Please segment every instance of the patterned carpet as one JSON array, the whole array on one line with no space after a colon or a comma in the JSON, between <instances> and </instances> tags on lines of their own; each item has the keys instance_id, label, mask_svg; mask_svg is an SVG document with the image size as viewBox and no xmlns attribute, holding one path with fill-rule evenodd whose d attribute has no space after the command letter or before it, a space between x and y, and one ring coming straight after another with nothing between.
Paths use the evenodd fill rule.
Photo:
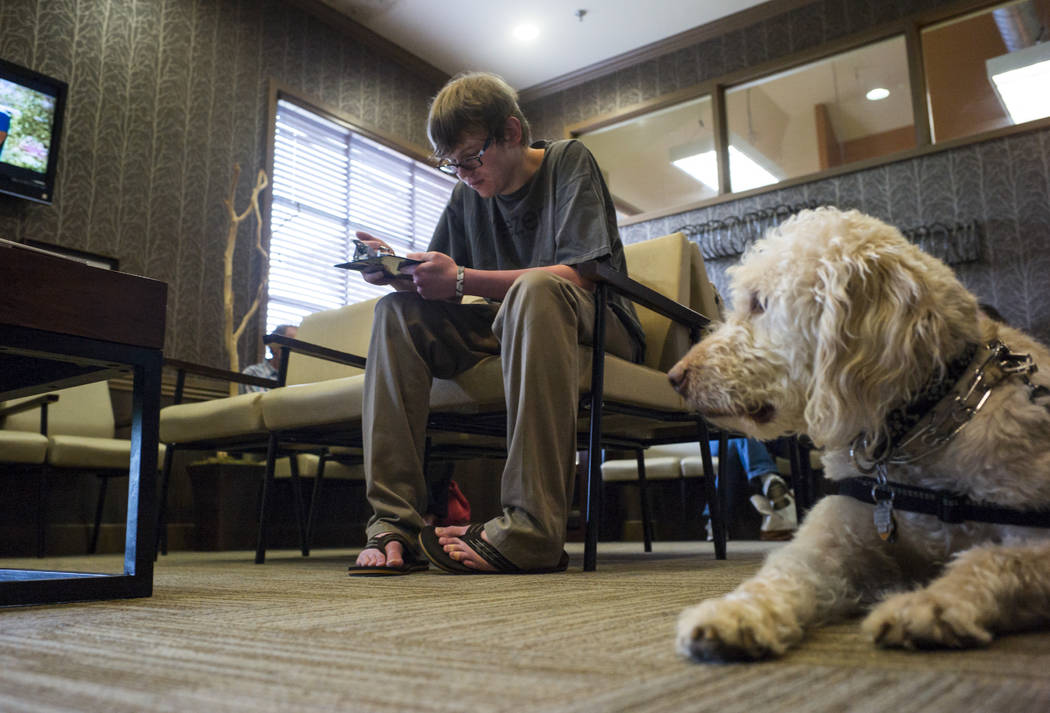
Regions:
<instances>
[{"instance_id":1,"label":"patterned carpet","mask_svg":"<svg viewBox=\"0 0 1050 713\"><path fill-rule=\"evenodd\" d=\"M173 553L158 563L153 598L0 610L0 709L3 713L100 712L148 712L493 711L705 711L756 713L847 711L937 712L1050 710L1050 633L1010 636L978 651L914 653L874 650L860 635L855 621L825 628L780 662L701 666L678 659L671 645L678 610L700 599L724 593L755 570L769 544L733 542L726 562L715 561L707 543L656 544L656 554L642 555L638 544L602 544L597 573L582 573L580 547L570 548L573 562L566 574L511 577L456 577L431 572L389 579L349 579L343 573L354 552L320 551L306 560L291 552L272 552L265 566L253 565L249 553ZM47 567L100 571L117 565L112 557L48 559ZM23 560L16 566L40 566Z\"/></svg>"}]
</instances>

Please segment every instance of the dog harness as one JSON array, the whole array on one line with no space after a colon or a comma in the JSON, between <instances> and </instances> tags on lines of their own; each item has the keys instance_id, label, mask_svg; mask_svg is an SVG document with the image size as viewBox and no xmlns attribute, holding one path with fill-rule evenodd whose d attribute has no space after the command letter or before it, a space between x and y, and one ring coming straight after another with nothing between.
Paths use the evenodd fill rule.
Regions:
<instances>
[{"instance_id":1,"label":"dog harness","mask_svg":"<svg viewBox=\"0 0 1050 713\"><path fill-rule=\"evenodd\" d=\"M1031 356L1012 353L1000 340L986 345L971 344L947 366L944 378L935 380L907 405L891 412L888 417L888 437L873 444L868 434L860 433L851 444L850 456L854 464L865 476L839 481L839 493L874 505L874 522L881 539L890 542L895 541L896 527L893 509L933 515L948 523L971 521L1035 527L1050 527L1050 511L1018 510L970 500L960 494L889 482L886 467L891 464L909 464L924 458L949 443L985 404L994 388L1009 378L1019 377L1029 390L1029 400L1050 410L1050 389L1032 383L1028 377L1038 369Z\"/></svg>"}]
</instances>

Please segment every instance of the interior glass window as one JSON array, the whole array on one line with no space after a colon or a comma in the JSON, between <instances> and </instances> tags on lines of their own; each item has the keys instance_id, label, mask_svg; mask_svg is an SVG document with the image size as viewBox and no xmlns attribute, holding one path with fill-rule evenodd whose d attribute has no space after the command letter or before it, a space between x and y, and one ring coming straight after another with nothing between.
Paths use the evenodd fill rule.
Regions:
<instances>
[{"instance_id":1,"label":"interior glass window","mask_svg":"<svg viewBox=\"0 0 1050 713\"><path fill-rule=\"evenodd\" d=\"M726 98L731 186L733 192L743 191L846 164L890 154L916 146L906 47L903 36L899 36L727 89Z\"/></svg>"},{"instance_id":2,"label":"interior glass window","mask_svg":"<svg viewBox=\"0 0 1050 713\"><path fill-rule=\"evenodd\" d=\"M704 96L583 134L578 137L593 153L603 173L621 218L693 203L717 196L718 189L712 127L712 103L709 96Z\"/></svg>"},{"instance_id":3,"label":"interior glass window","mask_svg":"<svg viewBox=\"0 0 1050 713\"><path fill-rule=\"evenodd\" d=\"M1050 25L1050 0L1021 0L987 9L924 28L921 34L925 77L929 97L931 128L934 142L941 142L1050 116L1050 40L1047 29Z\"/></svg>"}]
</instances>

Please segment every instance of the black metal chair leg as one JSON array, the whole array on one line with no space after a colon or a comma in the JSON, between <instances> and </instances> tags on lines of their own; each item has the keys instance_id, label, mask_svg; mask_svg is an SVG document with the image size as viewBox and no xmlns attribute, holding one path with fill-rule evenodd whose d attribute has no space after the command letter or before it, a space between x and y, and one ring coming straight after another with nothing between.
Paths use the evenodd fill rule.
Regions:
<instances>
[{"instance_id":1,"label":"black metal chair leg","mask_svg":"<svg viewBox=\"0 0 1050 713\"><path fill-rule=\"evenodd\" d=\"M604 344L605 324L604 317L608 298L606 286L600 282L595 289L595 320L592 338L594 346L592 352L592 374L590 400L590 416L588 440L588 462L586 499L584 505L585 529L584 562L583 571L594 571L596 567L597 544L601 505L601 482L600 463L602 423L602 406L604 386Z\"/></svg>"},{"instance_id":2,"label":"black metal chair leg","mask_svg":"<svg viewBox=\"0 0 1050 713\"><path fill-rule=\"evenodd\" d=\"M109 476L100 474L98 475L99 483L99 491L97 499L93 530L88 552L90 554L95 554L97 550L103 512L108 486Z\"/></svg>"},{"instance_id":3,"label":"black metal chair leg","mask_svg":"<svg viewBox=\"0 0 1050 713\"><path fill-rule=\"evenodd\" d=\"M652 552L652 541L653 537L652 524L652 519L649 504L647 481L645 469L644 449L637 449L636 452L639 481L640 503L642 512L644 551L648 553Z\"/></svg>"},{"instance_id":4,"label":"black metal chair leg","mask_svg":"<svg viewBox=\"0 0 1050 713\"><path fill-rule=\"evenodd\" d=\"M728 431L721 430L719 436L719 458L717 484L717 497L719 505L719 517L723 543L728 541L728 516L730 511L728 499L730 490L728 483L730 459L728 455ZM723 544L723 549L727 545Z\"/></svg>"},{"instance_id":5,"label":"black metal chair leg","mask_svg":"<svg viewBox=\"0 0 1050 713\"><path fill-rule=\"evenodd\" d=\"M293 504L300 544L300 550L303 557L309 556L309 547L307 542L301 482L298 464L298 454L291 454L289 458L291 477L291 486L293 490Z\"/></svg>"},{"instance_id":6,"label":"black metal chair leg","mask_svg":"<svg viewBox=\"0 0 1050 713\"><path fill-rule=\"evenodd\" d=\"M47 479L49 470L46 463L41 465L37 491L37 503L36 514L37 536L36 557L43 558L46 553L46 521Z\"/></svg>"},{"instance_id":7,"label":"black metal chair leg","mask_svg":"<svg viewBox=\"0 0 1050 713\"><path fill-rule=\"evenodd\" d=\"M322 481L325 468L329 455L327 450L320 455L311 495L311 499L308 511L306 526L306 548L308 554L312 541L313 531L315 522L316 508L320 498Z\"/></svg>"},{"instance_id":8,"label":"black metal chair leg","mask_svg":"<svg viewBox=\"0 0 1050 713\"><path fill-rule=\"evenodd\" d=\"M707 501L716 559L726 559L726 533L720 492L725 489L722 470L726 461L724 450L720 451L718 484L712 476L715 472L710 445L710 436L706 423L699 419L697 423L697 429L704 474L704 483L705 497Z\"/></svg>"},{"instance_id":9,"label":"black metal chair leg","mask_svg":"<svg viewBox=\"0 0 1050 713\"><path fill-rule=\"evenodd\" d=\"M689 532L690 520L690 513L687 507L688 503L688 495L687 482L684 474L681 474L678 479L680 495L681 509L681 523L683 538L686 538Z\"/></svg>"},{"instance_id":10,"label":"black metal chair leg","mask_svg":"<svg viewBox=\"0 0 1050 713\"><path fill-rule=\"evenodd\" d=\"M791 437L788 442L788 451L792 476L792 485L795 495L795 505L797 522L801 523L805 512L809 509L811 503L808 488L809 484L803 471L801 451L797 437Z\"/></svg>"},{"instance_id":11,"label":"black metal chair leg","mask_svg":"<svg viewBox=\"0 0 1050 713\"><path fill-rule=\"evenodd\" d=\"M267 451L266 469L264 474L261 491L255 563L262 565L265 561L267 524L270 518L272 494L274 486L274 476L277 451L277 438L276 434L270 434Z\"/></svg>"},{"instance_id":12,"label":"black metal chair leg","mask_svg":"<svg viewBox=\"0 0 1050 713\"><path fill-rule=\"evenodd\" d=\"M166 523L168 492L175 448L174 444L168 444L166 448L161 476L156 525L154 560L158 558L158 553L166 555L168 547L168 536ZM181 368L177 370L176 381L173 397L173 404L180 404L183 397L187 372Z\"/></svg>"},{"instance_id":13,"label":"black metal chair leg","mask_svg":"<svg viewBox=\"0 0 1050 713\"><path fill-rule=\"evenodd\" d=\"M155 539L154 560L160 554L167 555L167 529L166 525L168 492L173 462L175 447L170 444L166 448L162 470L158 503L157 528Z\"/></svg>"}]
</instances>

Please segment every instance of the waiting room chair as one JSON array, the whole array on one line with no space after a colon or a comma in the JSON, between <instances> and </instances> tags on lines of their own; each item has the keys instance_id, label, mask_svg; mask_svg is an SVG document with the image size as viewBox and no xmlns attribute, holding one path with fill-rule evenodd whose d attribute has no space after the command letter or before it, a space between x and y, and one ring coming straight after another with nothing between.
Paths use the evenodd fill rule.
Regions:
<instances>
[{"instance_id":1,"label":"waiting room chair","mask_svg":"<svg viewBox=\"0 0 1050 713\"><path fill-rule=\"evenodd\" d=\"M97 548L109 478L129 475L131 440L115 437L115 421L108 381L98 381L42 395L12 400L0 405L0 463L18 464L37 476L36 505L37 557L46 555L47 504L48 486L52 473L81 471L96 474L99 479L93 529L87 552L94 553ZM163 457L165 449L161 444L158 455Z\"/></svg>"},{"instance_id":2,"label":"waiting room chair","mask_svg":"<svg viewBox=\"0 0 1050 713\"><path fill-rule=\"evenodd\" d=\"M272 349L286 350L275 389L192 403L177 403L160 410L160 440L169 446L162 473L159 536L166 520L166 503L172 465L171 458L176 450L213 450L265 454L255 562L265 562L267 526L270 519L275 478L285 471L290 476L302 555L309 554L308 525L313 513L304 513L300 465L311 461L293 456L311 454L316 458L330 446L359 448L364 356L367 350L375 299L313 314L302 319L296 339L280 336L266 338ZM180 363L180 371L235 381L242 375ZM278 459L290 459L279 471Z\"/></svg>"},{"instance_id":3,"label":"waiting room chair","mask_svg":"<svg viewBox=\"0 0 1050 713\"><path fill-rule=\"evenodd\" d=\"M653 523L649 487L652 482L677 483L679 487L679 499L684 532L687 528L689 518L701 518L701 512L689 512L687 508L687 480L704 477L702 457L698 443L685 442L653 446L647 449L636 449L633 458L602 459L601 468L602 482L607 485L637 485L642 519L643 545L644 552L652 552ZM720 457L712 456L712 463L716 471L720 466Z\"/></svg>"}]
</instances>

